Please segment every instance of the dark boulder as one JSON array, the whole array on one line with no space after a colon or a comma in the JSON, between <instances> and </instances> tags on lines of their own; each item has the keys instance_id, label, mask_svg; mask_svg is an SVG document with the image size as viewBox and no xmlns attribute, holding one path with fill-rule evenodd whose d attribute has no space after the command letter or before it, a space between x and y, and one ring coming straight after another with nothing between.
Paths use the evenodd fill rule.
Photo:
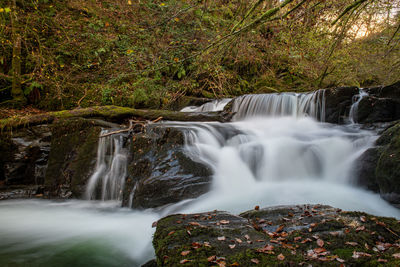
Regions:
<instances>
[{"instance_id":1,"label":"dark boulder","mask_svg":"<svg viewBox=\"0 0 400 267\"><path fill-rule=\"evenodd\" d=\"M3 132L0 136L0 150L2 154L0 161L0 190L4 190L11 189L15 192L25 192L21 194L25 196L34 194L40 191L40 188L44 182L45 173L47 166L47 161L50 149L51 131L48 125L40 125L29 128L25 128L14 131L12 134L8 132ZM19 191L16 189L18 185L28 186L29 190L22 189ZM22 195L12 193L9 196Z\"/></svg>"},{"instance_id":2,"label":"dark boulder","mask_svg":"<svg viewBox=\"0 0 400 267\"><path fill-rule=\"evenodd\" d=\"M179 266L183 264L190 266L208 266L212 265L227 266L251 266L255 265L264 266L338 266L344 262L349 266L374 266L379 265L378 259L384 259L385 266L397 266L399 261L394 254L399 253L398 236L400 225L396 219L392 218L379 217L359 212L344 212L329 206L313 205L299 205L295 206L280 206L257 210L248 211L237 216L224 212L215 211L196 214L178 214L165 217L157 222L157 227L153 240L158 266Z\"/></svg>"},{"instance_id":3,"label":"dark boulder","mask_svg":"<svg viewBox=\"0 0 400 267\"><path fill-rule=\"evenodd\" d=\"M353 97L359 93L359 88L355 87L339 87L335 88L325 89L325 121L331 123L343 123L346 119L349 113L353 100L352 102Z\"/></svg>"},{"instance_id":4,"label":"dark boulder","mask_svg":"<svg viewBox=\"0 0 400 267\"><path fill-rule=\"evenodd\" d=\"M123 205L128 207L131 203L133 208L153 208L180 201L185 199L194 198L208 191L211 181L211 169L204 164L195 161L186 154L185 147L184 129L160 125L148 125L143 133L134 135L131 149L132 159L128 166L129 177L126 181L123 200Z\"/></svg>"},{"instance_id":5,"label":"dark boulder","mask_svg":"<svg viewBox=\"0 0 400 267\"><path fill-rule=\"evenodd\" d=\"M374 147L367 150L359 157L355 163L354 170L355 175L356 179L354 181L356 185L363 187L375 192L379 192L379 186L376 179L375 171L380 154L379 148Z\"/></svg>"},{"instance_id":6,"label":"dark boulder","mask_svg":"<svg viewBox=\"0 0 400 267\"><path fill-rule=\"evenodd\" d=\"M359 123L365 123L386 122L395 120L400 119L400 102L389 98L379 98L372 96L367 96L360 101L358 105L358 109L356 117L356 121Z\"/></svg>"}]
</instances>

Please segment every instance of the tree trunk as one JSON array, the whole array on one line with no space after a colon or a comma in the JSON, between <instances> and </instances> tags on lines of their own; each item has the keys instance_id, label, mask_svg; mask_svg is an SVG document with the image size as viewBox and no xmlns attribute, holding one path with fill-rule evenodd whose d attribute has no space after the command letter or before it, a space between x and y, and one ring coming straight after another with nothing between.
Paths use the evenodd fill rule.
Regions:
<instances>
[{"instance_id":1,"label":"tree trunk","mask_svg":"<svg viewBox=\"0 0 400 267\"><path fill-rule=\"evenodd\" d=\"M14 105L19 106L26 104L26 99L22 90L21 81L21 48L22 38L19 32L19 26L17 14L17 9L16 0L13 0L13 9L11 14L12 34L13 49L12 60L12 88L11 93L13 100Z\"/></svg>"}]
</instances>

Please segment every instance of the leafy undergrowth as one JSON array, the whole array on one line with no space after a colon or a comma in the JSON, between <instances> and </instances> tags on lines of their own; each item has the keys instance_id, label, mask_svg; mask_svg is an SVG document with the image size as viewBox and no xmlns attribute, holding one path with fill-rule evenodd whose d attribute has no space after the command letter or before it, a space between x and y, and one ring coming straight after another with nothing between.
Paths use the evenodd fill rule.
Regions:
<instances>
[{"instance_id":1,"label":"leafy undergrowth","mask_svg":"<svg viewBox=\"0 0 400 267\"><path fill-rule=\"evenodd\" d=\"M160 266L258 266L321 266L400 266L400 224L396 219L373 216L365 213L357 212L346 212L327 206L317 206L303 205L271 208L246 212L239 217L222 212L214 212L186 215L174 215L161 219L157 224L157 228L153 242L156 251L157 261Z\"/></svg>"}]
</instances>

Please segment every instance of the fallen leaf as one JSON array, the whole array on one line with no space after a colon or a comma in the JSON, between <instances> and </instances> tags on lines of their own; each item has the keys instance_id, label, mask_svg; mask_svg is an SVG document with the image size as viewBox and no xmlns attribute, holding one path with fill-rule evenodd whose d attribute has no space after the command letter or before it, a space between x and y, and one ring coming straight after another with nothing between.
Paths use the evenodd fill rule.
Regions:
<instances>
[{"instance_id":1,"label":"fallen leaf","mask_svg":"<svg viewBox=\"0 0 400 267\"><path fill-rule=\"evenodd\" d=\"M231 266L240 266L239 263L235 262L230 265Z\"/></svg>"},{"instance_id":2,"label":"fallen leaf","mask_svg":"<svg viewBox=\"0 0 400 267\"><path fill-rule=\"evenodd\" d=\"M238 238L234 239L237 241L235 242L242 243L242 240Z\"/></svg>"},{"instance_id":3,"label":"fallen leaf","mask_svg":"<svg viewBox=\"0 0 400 267\"><path fill-rule=\"evenodd\" d=\"M250 239L249 235L246 234L244 237L248 240Z\"/></svg>"},{"instance_id":4,"label":"fallen leaf","mask_svg":"<svg viewBox=\"0 0 400 267\"><path fill-rule=\"evenodd\" d=\"M357 228L356 227L356 232L363 231L365 230L365 226L361 226Z\"/></svg>"},{"instance_id":5,"label":"fallen leaf","mask_svg":"<svg viewBox=\"0 0 400 267\"><path fill-rule=\"evenodd\" d=\"M251 262L257 264L259 264L259 260L257 259L251 259Z\"/></svg>"},{"instance_id":6,"label":"fallen leaf","mask_svg":"<svg viewBox=\"0 0 400 267\"><path fill-rule=\"evenodd\" d=\"M337 257L335 258L338 262L343 263L346 261L338 257Z\"/></svg>"},{"instance_id":7,"label":"fallen leaf","mask_svg":"<svg viewBox=\"0 0 400 267\"><path fill-rule=\"evenodd\" d=\"M258 210L261 208L258 206L259 205L255 206L255 208L253 209Z\"/></svg>"},{"instance_id":8,"label":"fallen leaf","mask_svg":"<svg viewBox=\"0 0 400 267\"><path fill-rule=\"evenodd\" d=\"M189 254L191 252L189 251L182 251L181 254L183 256L185 256Z\"/></svg>"},{"instance_id":9,"label":"fallen leaf","mask_svg":"<svg viewBox=\"0 0 400 267\"><path fill-rule=\"evenodd\" d=\"M211 247L211 246L209 242L204 242L204 246L207 247Z\"/></svg>"},{"instance_id":10,"label":"fallen leaf","mask_svg":"<svg viewBox=\"0 0 400 267\"><path fill-rule=\"evenodd\" d=\"M230 250L231 249L234 249L236 246L234 243L233 245L229 245Z\"/></svg>"},{"instance_id":11,"label":"fallen leaf","mask_svg":"<svg viewBox=\"0 0 400 267\"><path fill-rule=\"evenodd\" d=\"M319 247L321 248L315 248L313 251L318 254L320 254L326 252L326 249L324 248Z\"/></svg>"},{"instance_id":12,"label":"fallen leaf","mask_svg":"<svg viewBox=\"0 0 400 267\"><path fill-rule=\"evenodd\" d=\"M184 259L180 261L180 264L184 264L192 261L190 260Z\"/></svg>"},{"instance_id":13,"label":"fallen leaf","mask_svg":"<svg viewBox=\"0 0 400 267\"><path fill-rule=\"evenodd\" d=\"M324 245L324 241L320 239L317 240L317 244L319 247L323 247Z\"/></svg>"},{"instance_id":14,"label":"fallen leaf","mask_svg":"<svg viewBox=\"0 0 400 267\"><path fill-rule=\"evenodd\" d=\"M363 252L359 252L353 251L353 253L352 257L356 259L360 258L361 257L371 257L371 254L370 254Z\"/></svg>"},{"instance_id":15,"label":"fallen leaf","mask_svg":"<svg viewBox=\"0 0 400 267\"><path fill-rule=\"evenodd\" d=\"M389 260L384 259L380 259L380 258L376 261L385 263Z\"/></svg>"},{"instance_id":16,"label":"fallen leaf","mask_svg":"<svg viewBox=\"0 0 400 267\"><path fill-rule=\"evenodd\" d=\"M216 238L220 241L225 241L226 239L226 237L224 236L220 236L222 237L218 237Z\"/></svg>"},{"instance_id":17,"label":"fallen leaf","mask_svg":"<svg viewBox=\"0 0 400 267\"><path fill-rule=\"evenodd\" d=\"M299 236L297 237L296 238L295 236L294 241L298 241L303 237Z\"/></svg>"},{"instance_id":18,"label":"fallen leaf","mask_svg":"<svg viewBox=\"0 0 400 267\"><path fill-rule=\"evenodd\" d=\"M313 241L309 238L307 238L301 241L302 244L309 242L311 242Z\"/></svg>"},{"instance_id":19,"label":"fallen leaf","mask_svg":"<svg viewBox=\"0 0 400 267\"><path fill-rule=\"evenodd\" d=\"M360 219L362 222L366 222L367 220L365 216L361 216Z\"/></svg>"},{"instance_id":20,"label":"fallen leaf","mask_svg":"<svg viewBox=\"0 0 400 267\"><path fill-rule=\"evenodd\" d=\"M294 214L290 212L288 214L289 217L294 217Z\"/></svg>"},{"instance_id":21,"label":"fallen leaf","mask_svg":"<svg viewBox=\"0 0 400 267\"><path fill-rule=\"evenodd\" d=\"M157 221L156 221L152 223L152 228L153 228L157 226Z\"/></svg>"},{"instance_id":22,"label":"fallen leaf","mask_svg":"<svg viewBox=\"0 0 400 267\"><path fill-rule=\"evenodd\" d=\"M192 244L192 248L197 249L201 247L202 245L201 244L197 242L193 242Z\"/></svg>"},{"instance_id":23,"label":"fallen leaf","mask_svg":"<svg viewBox=\"0 0 400 267\"><path fill-rule=\"evenodd\" d=\"M393 258L400 259L400 253L396 253L391 256L395 257Z\"/></svg>"},{"instance_id":24,"label":"fallen leaf","mask_svg":"<svg viewBox=\"0 0 400 267\"><path fill-rule=\"evenodd\" d=\"M341 233L339 232L330 232L330 235L335 236L335 237L339 235Z\"/></svg>"},{"instance_id":25,"label":"fallen leaf","mask_svg":"<svg viewBox=\"0 0 400 267\"><path fill-rule=\"evenodd\" d=\"M285 257L282 253L278 255L277 258L277 259L282 261L286 258Z\"/></svg>"},{"instance_id":26,"label":"fallen leaf","mask_svg":"<svg viewBox=\"0 0 400 267\"><path fill-rule=\"evenodd\" d=\"M220 223L223 224L228 224L231 222L228 220L221 220Z\"/></svg>"},{"instance_id":27,"label":"fallen leaf","mask_svg":"<svg viewBox=\"0 0 400 267\"><path fill-rule=\"evenodd\" d=\"M281 225L274 231L277 233L281 232L283 230L284 226L285 225Z\"/></svg>"},{"instance_id":28,"label":"fallen leaf","mask_svg":"<svg viewBox=\"0 0 400 267\"><path fill-rule=\"evenodd\" d=\"M201 225L197 222L189 222L190 225L195 226L199 226Z\"/></svg>"},{"instance_id":29,"label":"fallen leaf","mask_svg":"<svg viewBox=\"0 0 400 267\"><path fill-rule=\"evenodd\" d=\"M345 242L346 245L354 246L358 246L358 243L356 242Z\"/></svg>"},{"instance_id":30,"label":"fallen leaf","mask_svg":"<svg viewBox=\"0 0 400 267\"><path fill-rule=\"evenodd\" d=\"M214 256L211 256L207 258L208 262L212 262L216 260L216 255L212 255Z\"/></svg>"},{"instance_id":31,"label":"fallen leaf","mask_svg":"<svg viewBox=\"0 0 400 267\"><path fill-rule=\"evenodd\" d=\"M221 267L225 267L226 266L226 262L225 261L224 261L217 262L218 266Z\"/></svg>"},{"instance_id":32,"label":"fallen leaf","mask_svg":"<svg viewBox=\"0 0 400 267\"><path fill-rule=\"evenodd\" d=\"M175 233L175 231L172 231L168 233L168 237L169 236Z\"/></svg>"}]
</instances>

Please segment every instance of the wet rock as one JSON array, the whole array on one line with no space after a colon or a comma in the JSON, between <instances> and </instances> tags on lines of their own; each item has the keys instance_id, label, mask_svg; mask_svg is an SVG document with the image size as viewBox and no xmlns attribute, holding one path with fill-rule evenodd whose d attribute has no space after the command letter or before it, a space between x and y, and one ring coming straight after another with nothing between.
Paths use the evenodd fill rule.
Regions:
<instances>
[{"instance_id":1,"label":"wet rock","mask_svg":"<svg viewBox=\"0 0 400 267\"><path fill-rule=\"evenodd\" d=\"M398 123L391 127L383 133L381 137L377 140L377 144L381 145L380 152L379 160L377 161L376 174L376 178L379 185L380 192L382 197L390 202L394 204L400 204L400 179L399 181L400 173L400 123Z\"/></svg>"},{"instance_id":2,"label":"wet rock","mask_svg":"<svg viewBox=\"0 0 400 267\"><path fill-rule=\"evenodd\" d=\"M50 149L51 131L48 125L41 125L29 128L25 128L14 131L12 134L8 132L3 132L0 137L0 150L2 154L0 161L0 189L3 190L17 185L32 186L36 186L36 190L44 183L45 171L47 167L47 161ZM24 193L23 196L28 195Z\"/></svg>"},{"instance_id":3,"label":"wet rock","mask_svg":"<svg viewBox=\"0 0 400 267\"><path fill-rule=\"evenodd\" d=\"M133 208L150 208L162 206L166 204L175 203L184 199L194 198L208 191L211 181L211 169L204 164L195 161L187 155L184 146L184 133L185 129L181 129L160 125L148 125L144 132L133 136L131 151L132 155L132 159L128 166L128 170L129 176L126 182L125 187L123 201L123 206L130 206L131 203Z\"/></svg>"},{"instance_id":4,"label":"wet rock","mask_svg":"<svg viewBox=\"0 0 400 267\"><path fill-rule=\"evenodd\" d=\"M383 198L393 204L398 205L400 204L400 182L398 178L400 177L400 121L389 126L382 134L376 142L376 147L369 149L362 154L355 164L356 184L364 186L373 191L380 193Z\"/></svg>"},{"instance_id":5,"label":"wet rock","mask_svg":"<svg viewBox=\"0 0 400 267\"><path fill-rule=\"evenodd\" d=\"M378 160L379 160L380 152L379 148L374 147L367 150L359 157L355 163L354 171L356 179L355 181L355 185L363 187L375 192L379 192L379 186L376 178L375 169L376 169Z\"/></svg>"},{"instance_id":6,"label":"wet rock","mask_svg":"<svg viewBox=\"0 0 400 267\"><path fill-rule=\"evenodd\" d=\"M389 98L379 98L371 96L363 98L360 102L358 106L358 110L356 118L356 121L360 123L365 123L386 122L395 120L400 119L400 102L394 100Z\"/></svg>"},{"instance_id":7,"label":"wet rock","mask_svg":"<svg viewBox=\"0 0 400 267\"><path fill-rule=\"evenodd\" d=\"M359 212L345 212L329 206L313 205L298 205L296 206L279 206L245 212L237 216L224 212L217 211L194 214L177 214L166 217L158 221L153 241L157 259L158 266L179 266L183 264L190 266L207 266L211 265L228 266L296 266L302 265L323 266L337 266L344 262L348 266L375 266L380 262L393 266L397 265L399 260L393 256L400 252L400 246L397 241L400 230L400 225L396 219L372 216L368 214Z\"/></svg>"},{"instance_id":8,"label":"wet rock","mask_svg":"<svg viewBox=\"0 0 400 267\"><path fill-rule=\"evenodd\" d=\"M359 89L356 87L339 87L337 88L331 88L325 90L325 121L331 123L343 123L347 117L349 113L352 103L353 96L359 93Z\"/></svg>"},{"instance_id":9,"label":"wet rock","mask_svg":"<svg viewBox=\"0 0 400 267\"><path fill-rule=\"evenodd\" d=\"M85 189L86 184L88 179L93 172L96 161L97 147L99 135L101 128L92 120L78 118L76 119L67 119L58 121L52 125L52 134L51 147L45 179L45 196L51 198L80 198Z\"/></svg>"}]
</instances>

